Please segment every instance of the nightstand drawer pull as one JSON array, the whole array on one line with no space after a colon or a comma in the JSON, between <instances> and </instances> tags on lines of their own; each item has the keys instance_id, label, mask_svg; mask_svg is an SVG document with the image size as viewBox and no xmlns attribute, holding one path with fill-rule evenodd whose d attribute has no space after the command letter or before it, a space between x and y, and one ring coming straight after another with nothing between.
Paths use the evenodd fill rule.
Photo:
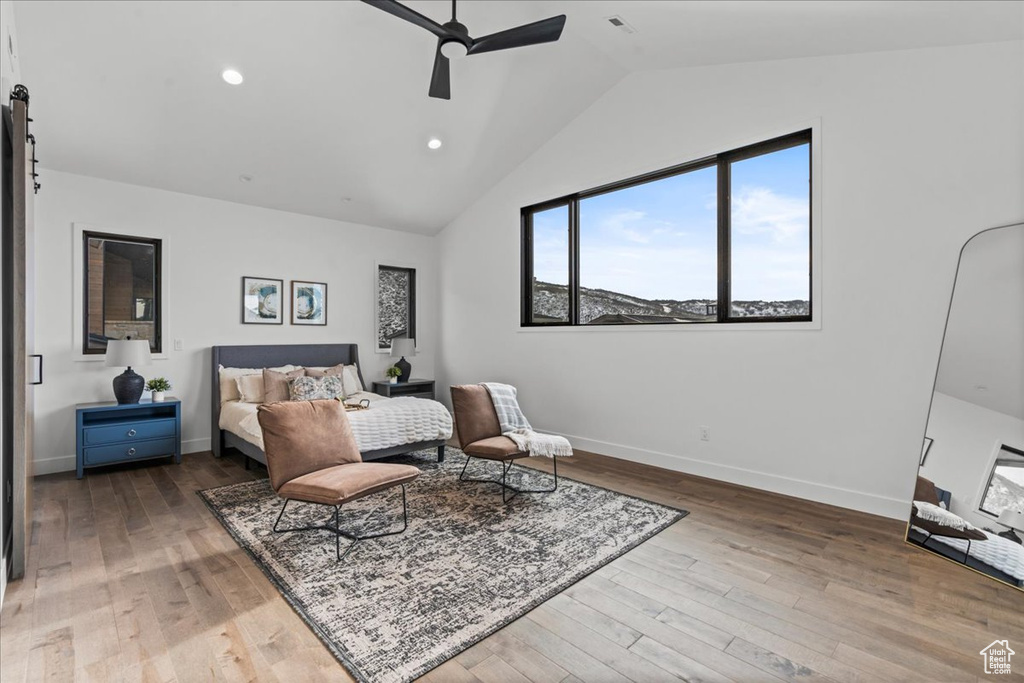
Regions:
<instances>
[{"instance_id":1,"label":"nightstand drawer pull","mask_svg":"<svg viewBox=\"0 0 1024 683\"><path fill-rule=\"evenodd\" d=\"M83 444L88 447L102 445L176 436L177 430L177 424L174 418L158 419L107 425L85 426L83 430Z\"/></svg>"},{"instance_id":2,"label":"nightstand drawer pull","mask_svg":"<svg viewBox=\"0 0 1024 683\"><path fill-rule=\"evenodd\" d=\"M177 450L177 438L171 437L136 442L130 446L126 444L115 444L84 448L83 464L89 466L135 459L175 455Z\"/></svg>"}]
</instances>

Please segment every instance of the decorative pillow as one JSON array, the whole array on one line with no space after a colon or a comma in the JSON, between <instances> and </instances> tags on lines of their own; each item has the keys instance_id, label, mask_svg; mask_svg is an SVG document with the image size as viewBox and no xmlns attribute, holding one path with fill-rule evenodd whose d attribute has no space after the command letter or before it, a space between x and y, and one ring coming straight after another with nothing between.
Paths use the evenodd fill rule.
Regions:
<instances>
[{"instance_id":1,"label":"decorative pillow","mask_svg":"<svg viewBox=\"0 0 1024 683\"><path fill-rule=\"evenodd\" d=\"M263 403L271 403L284 401L288 401L290 397L289 385L291 381L304 375L305 370L301 368L285 373L270 369L264 369L262 374L264 387L264 398Z\"/></svg>"},{"instance_id":2,"label":"decorative pillow","mask_svg":"<svg viewBox=\"0 0 1024 683\"><path fill-rule=\"evenodd\" d=\"M917 511L917 516L925 520L960 531L977 531L977 528L972 525L966 520L953 513L946 510L939 506L932 503L921 501L914 501L913 504Z\"/></svg>"},{"instance_id":3,"label":"decorative pillow","mask_svg":"<svg viewBox=\"0 0 1024 683\"><path fill-rule=\"evenodd\" d=\"M345 366L342 364L330 367L305 367L305 376L318 378L330 375L331 376L342 376L342 373Z\"/></svg>"},{"instance_id":4,"label":"decorative pillow","mask_svg":"<svg viewBox=\"0 0 1024 683\"><path fill-rule=\"evenodd\" d=\"M346 396L352 396L365 390L359 378L358 366L355 364L350 365L345 365L342 375Z\"/></svg>"},{"instance_id":5,"label":"decorative pillow","mask_svg":"<svg viewBox=\"0 0 1024 683\"><path fill-rule=\"evenodd\" d=\"M265 388L262 372L258 374L244 375L236 378L236 384L239 395L239 401L245 403L253 403L260 404L264 402Z\"/></svg>"},{"instance_id":6,"label":"decorative pillow","mask_svg":"<svg viewBox=\"0 0 1024 683\"><path fill-rule=\"evenodd\" d=\"M291 401L307 401L323 399L335 399L344 397L344 389L342 380L338 377L329 375L319 378L301 376L294 379L289 383Z\"/></svg>"},{"instance_id":7,"label":"decorative pillow","mask_svg":"<svg viewBox=\"0 0 1024 683\"><path fill-rule=\"evenodd\" d=\"M362 392L364 390L359 378L358 368L356 364L348 365L341 364L331 367L306 367L306 376L311 377L322 377L326 375L342 377L344 386L344 393L346 397Z\"/></svg>"},{"instance_id":8,"label":"decorative pillow","mask_svg":"<svg viewBox=\"0 0 1024 683\"><path fill-rule=\"evenodd\" d=\"M237 379L242 376L253 375L262 375L262 368L248 368L226 367L219 365L220 395L220 399L222 403L228 401L238 401L241 397L237 384ZM302 368L292 365L287 365L269 369L280 372L288 372Z\"/></svg>"}]
</instances>

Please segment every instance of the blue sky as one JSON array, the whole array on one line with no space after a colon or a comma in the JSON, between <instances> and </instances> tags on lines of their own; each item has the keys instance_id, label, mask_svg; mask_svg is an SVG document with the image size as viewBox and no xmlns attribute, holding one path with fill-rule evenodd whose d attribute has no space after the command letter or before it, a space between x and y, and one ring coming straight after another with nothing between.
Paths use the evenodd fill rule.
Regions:
<instances>
[{"instance_id":1,"label":"blue sky","mask_svg":"<svg viewBox=\"0 0 1024 683\"><path fill-rule=\"evenodd\" d=\"M580 205L581 285L620 292L651 299L715 299L717 295L717 267L716 170L712 167L583 200ZM776 300L807 299L809 286L809 216L808 145L803 145L732 164L732 222L733 298L739 300ZM567 284L567 208L560 207L534 215L535 275L545 281Z\"/></svg>"}]
</instances>

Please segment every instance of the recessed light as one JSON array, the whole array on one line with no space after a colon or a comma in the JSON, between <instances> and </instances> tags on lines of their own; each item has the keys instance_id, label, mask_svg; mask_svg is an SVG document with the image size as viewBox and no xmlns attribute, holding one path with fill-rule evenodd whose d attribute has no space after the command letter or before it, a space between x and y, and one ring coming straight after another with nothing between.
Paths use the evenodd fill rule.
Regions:
<instances>
[{"instance_id":1,"label":"recessed light","mask_svg":"<svg viewBox=\"0 0 1024 683\"><path fill-rule=\"evenodd\" d=\"M442 146L442 142L439 138L433 137L428 141L427 146L431 149L435 150L440 148Z\"/></svg>"},{"instance_id":2,"label":"recessed light","mask_svg":"<svg viewBox=\"0 0 1024 683\"><path fill-rule=\"evenodd\" d=\"M244 79L241 73L233 69L227 69L222 72L222 79L229 84L234 85L238 85L242 83Z\"/></svg>"},{"instance_id":3,"label":"recessed light","mask_svg":"<svg viewBox=\"0 0 1024 683\"><path fill-rule=\"evenodd\" d=\"M239 176L239 178L240 182L244 183L248 183L252 182L253 178L253 176L247 174L243 174Z\"/></svg>"}]
</instances>

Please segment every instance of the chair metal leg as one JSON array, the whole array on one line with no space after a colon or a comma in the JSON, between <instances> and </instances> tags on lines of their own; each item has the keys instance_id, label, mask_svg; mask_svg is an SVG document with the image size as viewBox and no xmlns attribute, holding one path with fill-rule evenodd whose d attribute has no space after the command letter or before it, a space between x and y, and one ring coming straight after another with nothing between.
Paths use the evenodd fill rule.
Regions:
<instances>
[{"instance_id":1,"label":"chair metal leg","mask_svg":"<svg viewBox=\"0 0 1024 683\"><path fill-rule=\"evenodd\" d=\"M293 499L286 499L284 504L273 527L274 533L282 533L304 531L325 530L335 534L336 544L336 554L338 562L344 559L359 541L367 540L400 534L407 530L408 522L406 487L401 483L403 510L403 526L399 530L370 534L360 535L341 529L339 517L341 506L327 506L333 508L333 524L312 525L287 528L279 528L279 524L289 503ZM352 541L343 554L340 550L340 540L342 536ZM316 505L326 505L321 503L308 503Z\"/></svg>"},{"instance_id":2,"label":"chair metal leg","mask_svg":"<svg viewBox=\"0 0 1024 683\"><path fill-rule=\"evenodd\" d=\"M495 479L465 478L464 476L470 460L472 456L466 455L466 461L459 477L460 481L468 482L497 484L502 487L502 495L503 503L508 503L517 495L521 493L551 493L557 491L558 484L557 465L557 457L553 457L553 477L554 481L553 486L549 489L518 489L507 484L507 476L516 460L501 461L502 473L500 481ZM512 495L507 495L509 491L513 492Z\"/></svg>"}]
</instances>

